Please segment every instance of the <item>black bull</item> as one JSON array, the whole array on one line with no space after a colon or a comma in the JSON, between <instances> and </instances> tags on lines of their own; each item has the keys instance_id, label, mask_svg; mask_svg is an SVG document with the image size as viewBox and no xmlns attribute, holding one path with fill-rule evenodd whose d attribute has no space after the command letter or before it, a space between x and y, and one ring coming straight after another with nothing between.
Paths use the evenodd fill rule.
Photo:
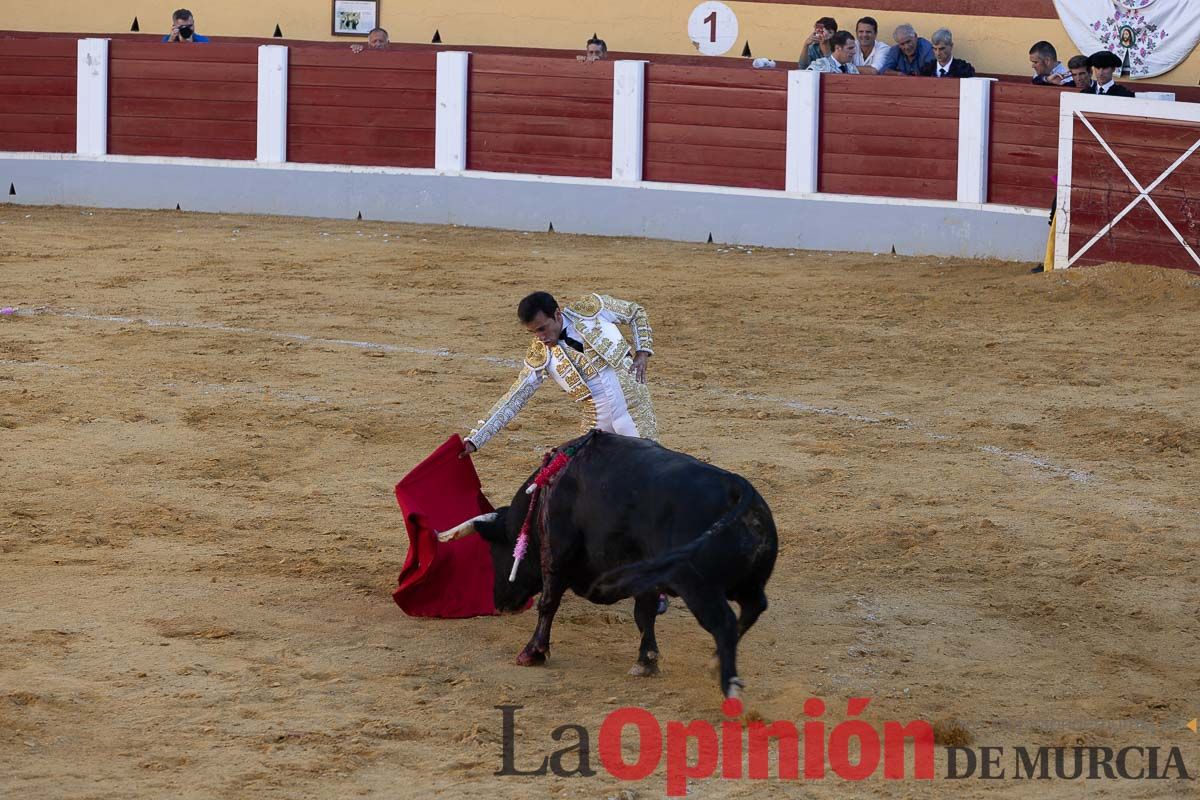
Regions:
<instances>
[{"instance_id":1,"label":"black bull","mask_svg":"<svg viewBox=\"0 0 1200 800\"><path fill-rule=\"evenodd\" d=\"M714 637L720 669L720 686L725 696L736 696L742 684L736 672L736 644L768 606L764 589L777 557L777 532L768 506L747 479L649 441L595 431L558 449L579 448L554 481L540 492L531 518L528 552L510 583L514 547L532 501L526 490L538 473L528 478L509 505L441 535L444 540L477 531L490 545L495 570L494 599L498 611L517 611L539 592L537 628L516 661L523 666L544 663L549 653L551 624L567 588L594 603L611 604L628 597L635 597L634 616L642 636L637 662L630 674L649 675L657 672L658 649L654 629L659 591L681 598L702 626ZM738 603L741 613L736 619L728 601Z\"/></svg>"}]
</instances>

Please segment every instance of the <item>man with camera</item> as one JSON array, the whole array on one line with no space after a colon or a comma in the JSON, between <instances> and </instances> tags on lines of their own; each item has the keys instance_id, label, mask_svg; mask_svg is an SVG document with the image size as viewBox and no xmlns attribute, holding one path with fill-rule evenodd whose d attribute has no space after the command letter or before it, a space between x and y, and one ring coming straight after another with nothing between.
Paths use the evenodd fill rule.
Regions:
<instances>
[{"instance_id":1,"label":"man with camera","mask_svg":"<svg viewBox=\"0 0 1200 800\"><path fill-rule=\"evenodd\" d=\"M163 42L196 43L208 43L210 38L196 33L193 14L190 10L181 8L175 11L172 18L172 28L170 34L163 38Z\"/></svg>"}]
</instances>

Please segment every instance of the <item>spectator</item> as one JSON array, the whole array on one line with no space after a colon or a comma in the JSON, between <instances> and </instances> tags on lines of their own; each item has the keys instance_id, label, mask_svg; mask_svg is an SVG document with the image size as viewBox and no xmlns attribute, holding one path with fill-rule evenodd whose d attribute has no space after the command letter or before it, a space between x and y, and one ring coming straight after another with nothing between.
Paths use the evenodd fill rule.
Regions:
<instances>
[{"instance_id":1,"label":"spectator","mask_svg":"<svg viewBox=\"0 0 1200 800\"><path fill-rule=\"evenodd\" d=\"M836 21L829 17L822 17L815 22L813 31L804 43L804 48L798 60L799 69L807 69L812 62L831 55L832 51L831 40L838 30Z\"/></svg>"},{"instance_id":2,"label":"spectator","mask_svg":"<svg viewBox=\"0 0 1200 800\"><path fill-rule=\"evenodd\" d=\"M597 37L592 37L587 41L584 55L580 55L576 57L578 61L583 61L589 63L607 59L607 46L605 41Z\"/></svg>"},{"instance_id":3,"label":"spectator","mask_svg":"<svg viewBox=\"0 0 1200 800\"><path fill-rule=\"evenodd\" d=\"M172 16L172 26L170 34L164 37L163 42L196 43L206 43L210 41L208 37L195 33L195 27L194 16L190 10L182 8L175 11Z\"/></svg>"},{"instance_id":4,"label":"spectator","mask_svg":"<svg viewBox=\"0 0 1200 800\"><path fill-rule=\"evenodd\" d=\"M1068 61L1067 66L1072 76L1073 83L1081 92L1090 93L1090 89L1092 82L1088 57L1083 55L1076 55Z\"/></svg>"},{"instance_id":5,"label":"spectator","mask_svg":"<svg viewBox=\"0 0 1200 800\"><path fill-rule=\"evenodd\" d=\"M1092 71L1093 84L1084 92L1091 94L1116 96L1121 97L1135 97L1134 93L1114 81L1113 76L1114 71L1122 67L1122 59L1115 54L1106 50L1101 50L1091 55L1088 59L1088 63Z\"/></svg>"},{"instance_id":6,"label":"spectator","mask_svg":"<svg viewBox=\"0 0 1200 800\"><path fill-rule=\"evenodd\" d=\"M902 24L895 29L894 36L896 46L889 49L883 71L884 75L898 75L919 76L926 65L935 63L932 45L928 40L919 37L911 24Z\"/></svg>"},{"instance_id":7,"label":"spectator","mask_svg":"<svg viewBox=\"0 0 1200 800\"><path fill-rule=\"evenodd\" d=\"M363 44L352 44L351 48L354 53L361 53L364 49L379 50L387 50L390 46L390 38L388 33L385 28L377 27L370 31L365 48Z\"/></svg>"},{"instance_id":8,"label":"spectator","mask_svg":"<svg viewBox=\"0 0 1200 800\"><path fill-rule=\"evenodd\" d=\"M831 55L813 61L808 67L809 71L833 73L859 74L859 70L853 63L857 47L854 35L847 31L839 31L830 38L831 48Z\"/></svg>"},{"instance_id":9,"label":"spectator","mask_svg":"<svg viewBox=\"0 0 1200 800\"><path fill-rule=\"evenodd\" d=\"M1046 41L1039 41L1032 46L1029 52L1030 61L1035 74L1031 82L1036 85L1072 85L1073 80L1070 71L1058 59L1056 50L1053 45Z\"/></svg>"},{"instance_id":10,"label":"spectator","mask_svg":"<svg viewBox=\"0 0 1200 800\"><path fill-rule=\"evenodd\" d=\"M953 43L952 34L949 29L943 28L936 31L931 38L935 61L925 66L922 70L922 75L940 78L970 78L975 76L975 69L969 62L953 57Z\"/></svg>"},{"instance_id":11,"label":"spectator","mask_svg":"<svg viewBox=\"0 0 1200 800\"><path fill-rule=\"evenodd\" d=\"M853 63L859 70L861 74L875 75L882 72L890 46L877 40L878 24L874 18L868 16L858 20L856 27L857 46Z\"/></svg>"}]
</instances>

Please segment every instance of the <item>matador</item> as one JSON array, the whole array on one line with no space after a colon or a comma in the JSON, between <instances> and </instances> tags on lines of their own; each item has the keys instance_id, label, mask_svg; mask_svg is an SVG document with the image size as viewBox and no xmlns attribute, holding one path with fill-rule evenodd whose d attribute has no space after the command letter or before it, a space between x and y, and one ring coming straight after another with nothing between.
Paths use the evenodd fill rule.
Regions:
<instances>
[{"instance_id":1,"label":"matador","mask_svg":"<svg viewBox=\"0 0 1200 800\"><path fill-rule=\"evenodd\" d=\"M535 336L516 381L465 439L466 453L478 450L514 419L548 375L581 407L581 431L593 428L635 437L657 439L657 425L645 377L647 361L652 354L652 333L645 310L638 304L595 293L560 308L556 300L547 292L536 292L523 299L518 307L518 319ZM629 326L632 336L632 347L617 326Z\"/></svg>"}]
</instances>

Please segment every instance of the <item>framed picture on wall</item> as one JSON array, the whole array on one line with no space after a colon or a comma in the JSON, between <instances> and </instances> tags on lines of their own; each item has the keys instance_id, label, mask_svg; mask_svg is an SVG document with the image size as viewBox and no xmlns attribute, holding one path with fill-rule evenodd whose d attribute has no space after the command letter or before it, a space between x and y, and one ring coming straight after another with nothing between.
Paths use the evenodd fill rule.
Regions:
<instances>
[{"instance_id":1,"label":"framed picture on wall","mask_svg":"<svg viewBox=\"0 0 1200 800\"><path fill-rule=\"evenodd\" d=\"M332 0L332 35L339 36L356 36L367 37L372 29L379 26L379 0Z\"/></svg>"}]
</instances>

